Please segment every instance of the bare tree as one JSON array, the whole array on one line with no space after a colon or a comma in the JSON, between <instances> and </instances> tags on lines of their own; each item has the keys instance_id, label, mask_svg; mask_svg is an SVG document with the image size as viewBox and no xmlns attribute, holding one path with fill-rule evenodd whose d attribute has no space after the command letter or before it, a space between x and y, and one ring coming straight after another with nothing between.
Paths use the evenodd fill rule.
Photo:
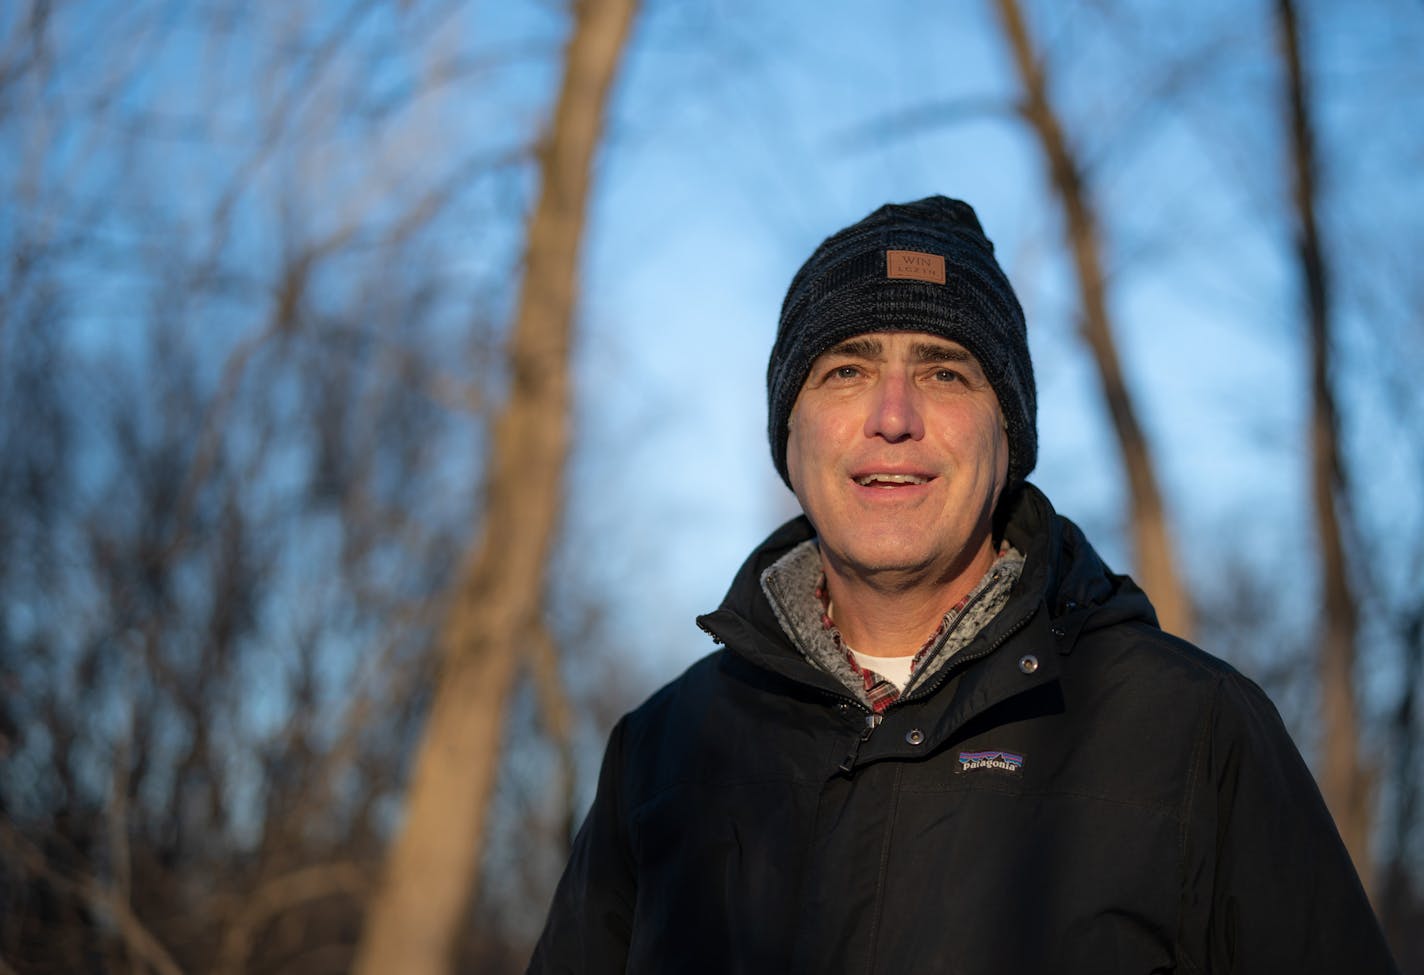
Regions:
<instances>
[{"instance_id":1,"label":"bare tree","mask_svg":"<svg viewBox=\"0 0 1424 975\"><path fill-rule=\"evenodd\" d=\"M439 126L442 103L466 109L499 58L451 57L449 22L464 5L446 1L405 8L361 2L332 17L306 9L273 16L225 2L191 9L139 2L108 18L105 42L79 51L67 21L96 11L34 3L30 19L4 18L0 35L0 139L25 151L0 158L0 179L10 200L0 239L0 587L0 957L22 971L347 971L431 683L440 596L469 533L473 492L451 494L450 478L476 480L480 462L460 464L457 448L479 435L488 343L507 273L450 275L449 232L505 219L487 198L518 199L493 182L529 158L524 140ZM200 81L177 90L150 66L199 56L206 58ZM488 955L513 955L502 931L487 931Z\"/></svg>"},{"instance_id":2,"label":"bare tree","mask_svg":"<svg viewBox=\"0 0 1424 975\"><path fill-rule=\"evenodd\" d=\"M1275 11L1280 55L1286 75L1284 110L1288 126L1298 262L1310 353L1310 486L1320 553L1322 620L1319 656L1320 691L1323 726L1320 780L1323 792L1360 875L1369 888L1374 880L1369 837L1373 822L1373 771L1363 763L1355 675L1358 610L1348 577L1345 538L1353 533L1345 527L1343 470L1338 413L1331 379L1332 341L1329 265L1317 220L1318 182L1313 109L1294 0L1276 0Z\"/></svg>"},{"instance_id":3,"label":"bare tree","mask_svg":"<svg viewBox=\"0 0 1424 975\"><path fill-rule=\"evenodd\" d=\"M1108 411L1120 449L1129 488L1131 532L1140 580L1152 600L1164 629L1188 637L1193 629L1191 600L1178 571L1177 560L1148 440L1142 428L1118 356L1110 312L1097 219L1080 163L1049 97L1050 83L1017 0L995 0L1000 23L1009 45L1024 93L1018 111L1034 133L1045 157L1050 183L1063 211L1065 242L1072 256L1082 305L1081 334L1093 354Z\"/></svg>"},{"instance_id":4,"label":"bare tree","mask_svg":"<svg viewBox=\"0 0 1424 975\"><path fill-rule=\"evenodd\" d=\"M500 734L522 648L538 648L545 640L543 614L545 567L561 509L562 476L568 448L569 352L576 296L576 274L590 175L607 99L634 13L635 0L585 0L576 4L560 91L540 158L541 188L529 225L521 291L509 342L510 392L495 421L482 510L483 534L466 559L440 634L441 665L432 706L407 793L405 819L390 853L384 880L371 907L355 968L359 973L439 973L447 969L460 920L473 892L500 749Z\"/></svg>"}]
</instances>

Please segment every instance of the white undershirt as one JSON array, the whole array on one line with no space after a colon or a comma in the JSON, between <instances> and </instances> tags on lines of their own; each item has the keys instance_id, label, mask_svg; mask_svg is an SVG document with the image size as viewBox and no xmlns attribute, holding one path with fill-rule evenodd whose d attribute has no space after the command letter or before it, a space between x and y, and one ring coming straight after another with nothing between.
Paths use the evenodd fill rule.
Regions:
<instances>
[{"instance_id":1,"label":"white undershirt","mask_svg":"<svg viewBox=\"0 0 1424 975\"><path fill-rule=\"evenodd\" d=\"M914 655L886 657L876 656L851 649L849 650L859 667L873 671L893 684L902 691L911 676L911 669Z\"/></svg>"}]
</instances>

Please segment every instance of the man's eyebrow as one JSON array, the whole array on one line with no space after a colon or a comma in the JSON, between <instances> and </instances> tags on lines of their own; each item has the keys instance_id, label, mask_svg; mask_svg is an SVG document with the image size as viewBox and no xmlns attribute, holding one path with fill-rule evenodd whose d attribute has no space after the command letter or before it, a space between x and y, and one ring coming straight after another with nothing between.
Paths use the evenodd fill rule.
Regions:
<instances>
[{"instance_id":1,"label":"man's eyebrow","mask_svg":"<svg viewBox=\"0 0 1424 975\"><path fill-rule=\"evenodd\" d=\"M852 338L839 343L827 350L823 355L845 356L853 358L870 359L877 359L883 354L883 344L877 339L862 336Z\"/></svg>"},{"instance_id":2,"label":"man's eyebrow","mask_svg":"<svg viewBox=\"0 0 1424 975\"><path fill-rule=\"evenodd\" d=\"M918 362L964 362L977 364L977 359L967 350L959 346L953 346L926 342L915 344L912 348L912 358Z\"/></svg>"}]
</instances>

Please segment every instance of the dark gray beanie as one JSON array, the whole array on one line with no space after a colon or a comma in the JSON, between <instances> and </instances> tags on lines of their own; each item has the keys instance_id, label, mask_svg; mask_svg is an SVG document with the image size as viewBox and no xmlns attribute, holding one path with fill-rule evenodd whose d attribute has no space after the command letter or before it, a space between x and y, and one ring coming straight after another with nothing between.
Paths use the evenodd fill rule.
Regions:
<instances>
[{"instance_id":1,"label":"dark gray beanie","mask_svg":"<svg viewBox=\"0 0 1424 975\"><path fill-rule=\"evenodd\" d=\"M825 240L795 275L785 298L767 372L770 442L776 469L790 487L786 458L789 414L816 357L848 338L870 332L911 331L930 333L959 343L977 358L996 394L1007 425L1010 485L1023 480L1035 466L1037 449L1035 387L1022 309L971 206L961 201L936 195L913 203L887 205Z\"/></svg>"}]
</instances>

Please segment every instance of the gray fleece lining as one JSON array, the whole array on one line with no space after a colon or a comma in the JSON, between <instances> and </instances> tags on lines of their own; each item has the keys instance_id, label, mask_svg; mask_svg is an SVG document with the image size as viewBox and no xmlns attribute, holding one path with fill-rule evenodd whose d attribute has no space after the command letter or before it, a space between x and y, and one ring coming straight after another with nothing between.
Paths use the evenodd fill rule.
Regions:
<instances>
[{"instance_id":1,"label":"gray fleece lining","mask_svg":"<svg viewBox=\"0 0 1424 975\"><path fill-rule=\"evenodd\" d=\"M800 652L815 666L838 679L856 699L869 708L870 703L862 678L852 670L844 652L838 647L832 633L822 624L822 606L815 592L823 570L816 539L809 539L793 548L765 570L760 577L761 586L787 635Z\"/></svg>"},{"instance_id":2,"label":"gray fleece lining","mask_svg":"<svg viewBox=\"0 0 1424 975\"><path fill-rule=\"evenodd\" d=\"M853 670L830 630L822 624L822 605L815 592L823 571L817 543L813 538L794 547L764 571L759 582L782 627L797 649L815 666L838 679L855 698L869 708L871 703L862 678ZM1024 557L1010 546L972 591L962 611L946 613L937 644L930 649L899 696L903 697L922 685L973 638L1002 609L1024 566Z\"/></svg>"}]
</instances>

